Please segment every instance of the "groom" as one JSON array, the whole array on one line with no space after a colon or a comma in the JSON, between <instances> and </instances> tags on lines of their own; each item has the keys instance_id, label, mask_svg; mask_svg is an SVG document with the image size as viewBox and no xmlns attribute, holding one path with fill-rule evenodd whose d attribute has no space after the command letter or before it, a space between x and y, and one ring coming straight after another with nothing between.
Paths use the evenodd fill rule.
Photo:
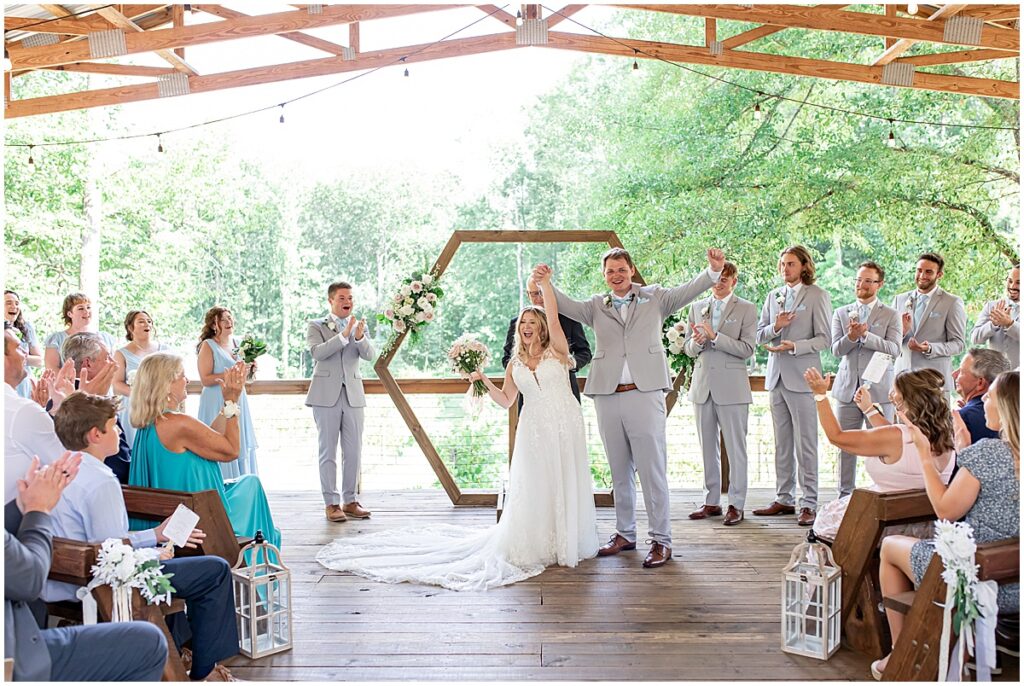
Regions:
<instances>
[{"instance_id":1,"label":"groom","mask_svg":"<svg viewBox=\"0 0 1024 686\"><path fill-rule=\"evenodd\" d=\"M666 317L691 302L718 281L725 263L724 253L717 249L707 250L709 268L685 285L666 289L658 285L644 286L631 282L636 272L630 253L621 248L612 248L602 256L603 275L612 293L595 295L585 301L574 301L555 288L555 294L559 312L594 329L597 347L584 391L595 403L599 428L612 475L616 509L616 532L597 554L605 556L636 548L635 486L634 473L639 474L653 544L643 563L644 568L661 567L671 558L670 504L667 477L667 449L665 411L665 394L672 384L662 339L662 326ZM533 273L535 282L551 268L540 264Z\"/></svg>"},{"instance_id":2,"label":"groom","mask_svg":"<svg viewBox=\"0 0 1024 686\"><path fill-rule=\"evenodd\" d=\"M358 367L360 359L371 360L375 353L368 339L365 320L357 320L352 314L354 304L351 284L339 280L328 287L328 303L331 311L327 317L311 321L307 330L307 344L315 364L305 404L312 408L318 434L320 480L327 519L332 522L344 522L349 518L364 519L371 515L355 499L359 471L365 402L362 380ZM340 495L337 487L337 448L340 439L342 456L342 487Z\"/></svg>"}]
</instances>

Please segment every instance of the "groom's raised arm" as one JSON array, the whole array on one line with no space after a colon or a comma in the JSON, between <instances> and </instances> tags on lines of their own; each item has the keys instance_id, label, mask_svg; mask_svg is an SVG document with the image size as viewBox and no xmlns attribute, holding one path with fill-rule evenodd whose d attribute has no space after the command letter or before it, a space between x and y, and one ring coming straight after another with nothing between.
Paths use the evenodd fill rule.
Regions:
<instances>
[{"instance_id":1,"label":"groom's raised arm","mask_svg":"<svg viewBox=\"0 0 1024 686\"><path fill-rule=\"evenodd\" d=\"M594 311L593 300L579 301L571 299L552 284L558 310L558 312L566 316L571 319L592 327L593 323Z\"/></svg>"},{"instance_id":2,"label":"groom's raised arm","mask_svg":"<svg viewBox=\"0 0 1024 686\"><path fill-rule=\"evenodd\" d=\"M666 288L662 289L661 307L663 316L666 317L697 299L700 295L713 286L717 279L712 276L709 269L705 269L687 284L672 288Z\"/></svg>"}]
</instances>

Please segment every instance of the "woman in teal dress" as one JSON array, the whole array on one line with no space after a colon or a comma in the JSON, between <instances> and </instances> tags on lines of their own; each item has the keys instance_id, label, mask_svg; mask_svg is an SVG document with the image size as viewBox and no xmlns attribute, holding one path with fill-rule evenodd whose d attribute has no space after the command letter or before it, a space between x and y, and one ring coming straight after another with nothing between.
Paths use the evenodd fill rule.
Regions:
<instances>
[{"instance_id":1,"label":"woman in teal dress","mask_svg":"<svg viewBox=\"0 0 1024 686\"><path fill-rule=\"evenodd\" d=\"M246 371L245 364L238 363L224 372L219 380L225 400L217 417L209 426L180 411L187 396L187 381L181 357L173 353L157 352L146 356L139 365L131 390L131 422L136 430L129 481L130 485L192 492L215 489L220 494L236 536L254 536L259 529L268 541L280 548L280 531L275 527L265 493L258 477L249 474L226 483L222 477L218 464L235 459L239 450L239 419L237 402L242 392Z\"/></svg>"},{"instance_id":2,"label":"woman in teal dress","mask_svg":"<svg viewBox=\"0 0 1024 686\"><path fill-rule=\"evenodd\" d=\"M232 314L227 308L213 307L205 315L204 326L197 349L200 380L203 386L197 419L209 425L215 420L224 403L219 383L225 372L239 361L232 352L236 347L232 338L234 323ZM220 468L224 479L232 479L247 474L258 474L256 458L257 443L244 388L238 402L240 413L239 419L240 445L238 459L221 463Z\"/></svg>"},{"instance_id":3,"label":"woman in teal dress","mask_svg":"<svg viewBox=\"0 0 1024 686\"><path fill-rule=\"evenodd\" d=\"M128 446L134 443L135 428L130 424L130 401L131 385L139 365L144 357L152 353L168 349L166 345L155 340L155 328L152 317L144 310L131 310L123 321L128 345L119 349L113 356L117 368L113 382L114 391L122 396L121 407L118 415Z\"/></svg>"}]
</instances>

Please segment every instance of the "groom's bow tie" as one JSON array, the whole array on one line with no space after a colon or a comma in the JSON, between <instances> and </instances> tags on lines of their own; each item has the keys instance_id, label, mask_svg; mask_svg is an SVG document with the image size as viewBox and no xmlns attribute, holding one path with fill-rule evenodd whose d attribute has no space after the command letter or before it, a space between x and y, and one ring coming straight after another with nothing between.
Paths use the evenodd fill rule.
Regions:
<instances>
[{"instance_id":1,"label":"groom's bow tie","mask_svg":"<svg viewBox=\"0 0 1024 686\"><path fill-rule=\"evenodd\" d=\"M617 309L632 302L634 298L634 294L630 293L627 297L622 298L612 295L611 298L612 305Z\"/></svg>"}]
</instances>

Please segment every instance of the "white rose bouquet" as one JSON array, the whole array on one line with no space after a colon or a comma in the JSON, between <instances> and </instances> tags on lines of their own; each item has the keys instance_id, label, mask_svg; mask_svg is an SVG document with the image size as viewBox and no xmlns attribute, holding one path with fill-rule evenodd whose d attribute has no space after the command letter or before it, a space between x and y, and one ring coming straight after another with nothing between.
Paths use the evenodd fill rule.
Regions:
<instances>
[{"instance_id":1,"label":"white rose bouquet","mask_svg":"<svg viewBox=\"0 0 1024 686\"><path fill-rule=\"evenodd\" d=\"M110 585L113 591L114 601L114 621L131 621L132 617L130 602L132 588L137 588L145 600L150 604L171 603L171 593L175 591L169 580L174 574L164 574L159 559L159 552L156 548L135 549L118 539L110 538L103 543L97 557L97 563L92 567L93 584Z\"/></svg>"},{"instance_id":2,"label":"white rose bouquet","mask_svg":"<svg viewBox=\"0 0 1024 686\"><path fill-rule=\"evenodd\" d=\"M387 308L376 316L378 321L387 325L392 333L384 351L390 349L401 334L408 332L414 342L418 341L420 328L434 319L436 304L444 295L443 289L439 286L437 277L430 273L417 271L412 273L410 277L405 278L396 295L390 300Z\"/></svg>"},{"instance_id":3,"label":"white rose bouquet","mask_svg":"<svg viewBox=\"0 0 1024 686\"><path fill-rule=\"evenodd\" d=\"M686 337L687 325L687 318L678 313L672 315L666 319L663 325L663 341L670 368L678 374L683 374L683 387L688 388L694 360L684 353L683 349Z\"/></svg>"},{"instance_id":4,"label":"white rose bouquet","mask_svg":"<svg viewBox=\"0 0 1024 686\"><path fill-rule=\"evenodd\" d=\"M482 371L490 359L489 351L483 343L470 334L464 334L455 341L450 348L447 355L453 371L457 373L462 378L467 380L474 371ZM467 403L473 411L479 411L483 398L487 393L487 388L483 381L478 380L473 382L467 393Z\"/></svg>"}]
</instances>

